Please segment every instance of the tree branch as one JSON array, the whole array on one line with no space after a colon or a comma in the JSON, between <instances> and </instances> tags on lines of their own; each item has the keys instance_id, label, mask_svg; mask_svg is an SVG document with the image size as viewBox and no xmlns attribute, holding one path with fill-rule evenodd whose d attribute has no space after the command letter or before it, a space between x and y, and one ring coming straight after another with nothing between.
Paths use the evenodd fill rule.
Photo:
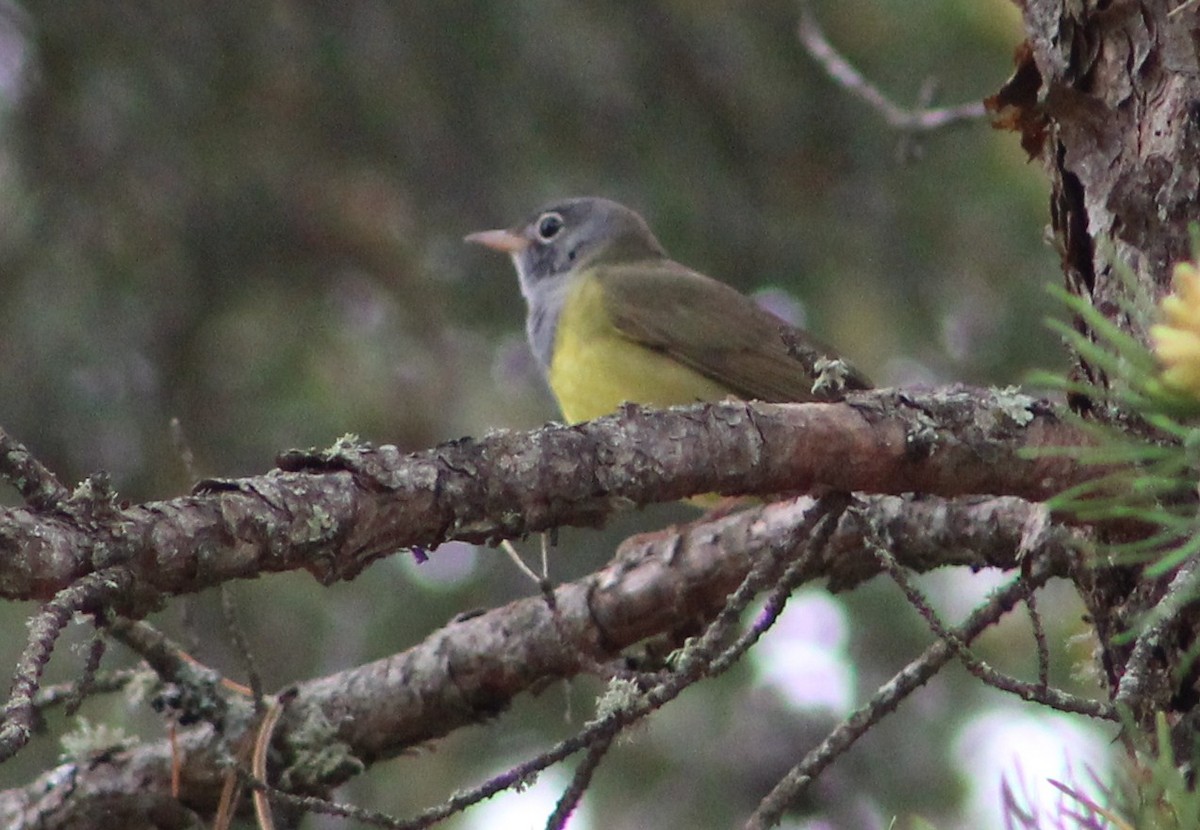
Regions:
<instances>
[{"instance_id":1,"label":"tree branch","mask_svg":"<svg viewBox=\"0 0 1200 830\"><path fill-rule=\"evenodd\" d=\"M935 130L967 121L981 120L986 113L983 101L976 101L952 107L907 109L896 104L866 78L829 42L819 24L809 2L801 2L798 33L801 44L831 79L879 113L891 127L911 132Z\"/></svg>"},{"instance_id":2,"label":"tree branch","mask_svg":"<svg viewBox=\"0 0 1200 830\"><path fill-rule=\"evenodd\" d=\"M57 506L69 496L69 492L53 473L34 457L24 445L14 439L0 427L0 476L11 481L27 504L35 511L47 510Z\"/></svg>"},{"instance_id":3,"label":"tree branch","mask_svg":"<svg viewBox=\"0 0 1200 830\"><path fill-rule=\"evenodd\" d=\"M556 611L538 595L474 617L450 623L407 652L297 686L275 746L286 746L293 770L301 769L304 758L319 752L344 758L343 764L325 764L322 780L306 780L299 771L290 776L293 788L311 793L340 783L372 763L502 712L518 693L610 662L622 649L671 627L684 615L712 619L766 550L774 549L786 559L804 549L817 501L801 497L665 532L633 537L604 570L555 590ZM812 550L796 578L810 580L833 574L840 585L852 584L880 567L863 540L885 527L898 561L918 571L946 563L930 556L932 538L948 551L965 551L986 540L975 555L965 554L955 561L1015 568L1040 507L1014 498L956 501L881 496L856 498L820 550ZM0 824L18 815L60 818L89 808L91 798L121 799L169 792L171 751L164 741L53 769L25 788L0 793ZM211 726L180 730L182 801L206 814L214 807L220 794L220 752ZM1049 524L1024 556L1049 573L1068 573L1076 531ZM79 798L67 798L46 783L70 778Z\"/></svg>"},{"instance_id":4,"label":"tree branch","mask_svg":"<svg viewBox=\"0 0 1200 830\"><path fill-rule=\"evenodd\" d=\"M119 569L109 569L94 573L58 593L30 621L28 642L18 662L0 727L0 762L6 760L22 748L30 739L36 715L36 694L39 689L40 679L62 631L76 612L100 609L110 596L128 588L128 576Z\"/></svg>"},{"instance_id":5,"label":"tree branch","mask_svg":"<svg viewBox=\"0 0 1200 830\"><path fill-rule=\"evenodd\" d=\"M480 440L464 439L407 456L395 448L340 444L325 453L290 453L281 459L282 470L254 478L203 483L196 495L117 509L99 525L72 512L45 514L21 508L0 511L0 596L19 599L46 598L96 568L119 564L131 571L140 596L113 609L130 617L145 613L148 597L195 592L235 578L305 568L324 583L351 578L377 558L407 547L433 547L453 539L487 543L565 525L592 525L621 508L708 492L765 494L826 488L884 493L917 492L945 495L1010 494L1037 500L1097 474L1065 457L1028 457L1026 450L1084 443L1086 439L1060 420L1050 405L1011 393L955 387L919 395L883 390L851 396L845 402L780 405L728 401L657 412L630 405L617 415L574 426L551 425L530 433L498 432Z\"/></svg>"},{"instance_id":6,"label":"tree branch","mask_svg":"<svg viewBox=\"0 0 1200 830\"><path fill-rule=\"evenodd\" d=\"M843 720L826 738L787 773L761 802L744 826L745 830L763 830L778 824L786 808L797 800L816 779L822 770L843 754L876 723L895 709L909 695L933 677L956 653L949 639L943 638L932 643L921 656L912 661L890 680L879 688L871 700ZM1028 576L1023 576L996 590L986 603L975 609L965 621L951 632L955 640L968 644L991 625L1031 591L1042 585L1050 573L1042 564L1035 564Z\"/></svg>"}]
</instances>

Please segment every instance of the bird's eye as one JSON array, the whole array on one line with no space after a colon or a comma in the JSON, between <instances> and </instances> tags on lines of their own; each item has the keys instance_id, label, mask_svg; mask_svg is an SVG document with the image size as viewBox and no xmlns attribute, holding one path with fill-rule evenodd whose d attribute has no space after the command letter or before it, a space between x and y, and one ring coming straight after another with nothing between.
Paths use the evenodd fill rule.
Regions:
<instances>
[{"instance_id":1,"label":"bird's eye","mask_svg":"<svg viewBox=\"0 0 1200 830\"><path fill-rule=\"evenodd\" d=\"M562 217L557 213L550 212L538 218L537 231L540 238L544 241L549 241L559 233L564 224Z\"/></svg>"}]
</instances>

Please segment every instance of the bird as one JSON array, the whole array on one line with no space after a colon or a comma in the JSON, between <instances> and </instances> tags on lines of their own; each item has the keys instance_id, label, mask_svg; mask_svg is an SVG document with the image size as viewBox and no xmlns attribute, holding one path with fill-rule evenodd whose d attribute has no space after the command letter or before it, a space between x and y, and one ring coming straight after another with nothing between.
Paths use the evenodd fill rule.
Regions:
<instances>
[{"instance_id":1,"label":"bird","mask_svg":"<svg viewBox=\"0 0 1200 830\"><path fill-rule=\"evenodd\" d=\"M771 313L731 286L689 268L670 258L643 218L632 209L603 197L561 199L545 206L516 227L470 233L464 240L510 255L527 308L526 328L529 344L566 421L574 424L612 413L628 402L659 408L732 398L770 402L798 402L837 399L847 391L871 388L868 378L823 343Z\"/></svg>"}]
</instances>

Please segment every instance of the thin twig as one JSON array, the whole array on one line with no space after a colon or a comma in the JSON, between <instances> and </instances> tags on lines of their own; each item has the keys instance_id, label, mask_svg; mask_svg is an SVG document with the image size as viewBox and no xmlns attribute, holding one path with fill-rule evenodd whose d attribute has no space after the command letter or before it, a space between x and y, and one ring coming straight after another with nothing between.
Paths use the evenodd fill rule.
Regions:
<instances>
[{"instance_id":1,"label":"thin twig","mask_svg":"<svg viewBox=\"0 0 1200 830\"><path fill-rule=\"evenodd\" d=\"M830 78L856 97L865 102L881 115L891 127L909 132L932 131L963 122L982 119L986 113L982 100L952 107L907 109L896 104L870 82L844 57L832 45L825 36L808 2L802 2L798 32L800 41L806 50L819 64Z\"/></svg>"},{"instance_id":2,"label":"thin twig","mask_svg":"<svg viewBox=\"0 0 1200 830\"><path fill-rule=\"evenodd\" d=\"M185 656L185 652L162 632L148 622L118 617L108 622L105 627L109 635L140 655L157 675L165 682L186 682L197 669L205 669L199 663ZM219 676L215 671L207 670L212 672L214 684Z\"/></svg>"},{"instance_id":3,"label":"thin twig","mask_svg":"<svg viewBox=\"0 0 1200 830\"><path fill-rule=\"evenodd\" d=\"M542 572L540 576L524 561L509 539L501 540L499 545L522 574L532 581L538 588L550 609L556 611L557 603L554 594L554 587L548 576L548 551L547 534L543 533L541 537L541 552Z\"/></svg>"},{"instance_id":4,"label":"thin twig","mask_svg":"<svg viewBox=\"0 0 1200 830\"><path fill-rule=\"evenodd\" d=\"M1171 628L1178 624L1181 610L1195 598L1197 581L1200 576L1200 557L1193 556L1183 563L1172 579L1166 592L1150 612L1152 617L1138 636L1124 670L1113 699L1117 706L1128 706L1135 709L1143 697L1152 672L1151 664Z\"/></svg>"},{"instance_id":5,"label":"thin twig","mask_svg":"<svg viewBox=\"0 0 1200 830\"><path fill-rule=\"evenodd\" d=\"M88 647L88 653L82 673L77 685L75 698L67 702L65 710L68 716L74 715L78 710L84 699L90 694L106 648L106 640L97 628Z\"/></svg>"},{"instance_id":6,"label":"thin twig","mask_svg":"<svg viewBox=\"0 0 1200 830\"><path fill-rule=\"evenodd\" d=\"M228 583L222 583L219 591L222 610L228 634L246 672L256 712L263 713L263 685L256 661L238 619L232 588Z\"/></svg>"},{"instance_id":7,"label":"thin twig","mask_svg":"<svg viewBox=\"0 0 1200 830\"><path fill-rule=\"evenodd\" d=\"M847 503L845 494L836 494L822 498L805 522L766 549L704 634L685 650L686 655L679 668L627 706L617 708L589 723L583 730L536 757L515 766L485 782L404 821L378 812L310 797L296 796L276 789L259 780L252 780L249 785L266 792L271 799L310 812L340 816L390 830L422 830L525 780L581 750L612 739L624 728L657 710L702 677L713 676L729 667L776 617L783 601L793 588L787 585L803 578L812 559L834 531ZM715 652L747 605L774 579L778 583L757 623L734 644L710 661L704 656ZM797 539L809 539L780 577L775 577L785 553L798 549Z\"/></svg>"},{"instance_id":8,"label":"thin twig","mask_svg":"<svg viewBox=\"0 0 1200 830\"><path fill-rule=\"evenodd\" d=\"M302 796L287 792L271 786L243 771L240 776L241 782L256 791L264 793L272 802L299 810L303 812L347 818L359 823L388 830L415 830L427 827L437 821L432 821L420 824L409 821L401 821L386 813L361 807L350 803L338 802L314 796Z\"/></svg>"},{"instance_id":9,"label":"thin twig","mask_svg":"<svg viewBox=\"0 0 1200 830\"><path fill-rule=\"evenodd\" d=\"M29 634L26 647L18 661L0 732L0 763L8 759L29 742L36 719L35 696L39 689L40 679L63 629L76 612L100 603L106 598L128 589L129 573L122 568L109 568L87 575L56 594L28 624Z\"/></svg>"},{"instance_id":10,"label":"thin twig","mask_svg":"<svg viewBox=\"0 0 1200 830\"><path fill-rule=\"evenodd\" d=\"M224 677L220 673L196 660L164 634L147 622L118 618L107 623L106 629L110 635L141 656L155 673L165 682L176 684L184 693L170 703L185 721L192 718L212 719L211 706L226 706L231 698L223 692L231 692L240 697L252 697L252 690L243 685Z\"/></svg>"},{"instance_id":11,"label":"thin twig","mask_svg":"<svg viewBox=\"0 0 1200 830\"><path fill-rule=\"evenodd\" d=\"M1116 720L1115 710L1111 703L1083 698L1052 688L1042 683L1035 684L1022 681L998 671L977 657L941 620L918 589L914 586L891 552L882 546L871 544L875 554L894 581L900 586L909 602L927 623L936 636L944 640L971 674L989 686L1015 695L1027 701L1040 703L1059 710L1109 720Z\"/></svg>"},{"instance_id":12,"label":"thin twig","mask_svg":"<svg viewBox=\"0 0 1200 830\"><path fill-rule=\"evenodd\" d=\"M1182 4L1173 9L1168 12L1168 18L1173 17L1194 6L1199 0L1186 0Z\"/></svg>"},{"instance_id":13,"label":"thin twig","mask_svg":"<svg viewBox=\"0 0 1200 830\"><path fill-rule=\"evenodd\" d=\"M237 775L231 771L226 773L223 781L213 825L213 830L227 830L232 824L237 802L240 796L240 782Z\"/></svg>"},{"instance_id":14,"label":"thin twig","mask_svg":"<svg viewBox=\"0 0 1200 830\"><path fill-rule=\"evenodd\" d=\"M1036 594L1031 592L1024 602L1028 610L1037 653L1038 677L1038 684L1044 688L1049 688L1049 648L1046 634L1042 619L1037 607Z\"/></svg>"},{"instance_id":15,"label":"thin twig","mask_svg":"<svg viewBox=\"0 0 1200 830\"><path fill-rule=\"evenodd\" d=\"M549 580L549 550L552 541L551 534L543 533L540 537L541 567L541 576L543 581Z\"/></svg>"},{"instance_id":16,"label":"thin twig","mask_svg":"<svg viewBox=\"0 0 1200 830\"><path fill-rule=\"evenodd\" d=\"M55 508L67 500L70 492L49 469L36 459L24 445L10 436L6 431L0 428L0 476L9 480L19 492L25 503L35 510L42 511Z\"/></svg>"},{"instance_id":17,"label":"thin twig","mask_svg":"<svg viewBox=\"0 0 1200 830\"><path fill-rule=\"evenodd\" d=\"M181 420L177 417L172 417L169 422L169 430L173 447L182 466L190 488L199 480L195 467L195 455L183 430Z\"/></svg>"},{"instance_id":18,"label":"thin twig","mask_svg":"<svg viewBox=\"0 0 1200 830\"><path fill-rule=\"evenodd\" d=\"M522 574L535 584L540 584L541 578L523 559L510 540L506 539L500 541L499 546Z\"/></svg>"},{"instance_id":19,"label":"thin twig","mask_svg":"<svg viewBox=\"0 0 1200 830\"><path fill-rule=\"evenodd\" d=\"M869 702L854 712L844 720L777 783L770 793L763 798L744 826L748 830L763 830L778 823L787 807L798 799L821 772L878 722L897 707L901 701L934 676L955 654L953 647L944 639L939 639L879 689ZM1041 586L1051 576L1051 570L1042 559L1032 567L1029 576L1012 581L995 592L955 630L954 636L967 644L985 630L1023 598L1027 592Z\"/></svg>"},{"instance_id":20,"label":"thin twig","mask_svg":"<svg viewBox=\"0 0 1200 830\"><path fill-rule=\"evenodd\" d=\"M546 825L547 830L561 830L566 827L567 822L585 793L595 771L613 743L613 737L607 736L597 741L590 746L575 773L569 786L558 802Z\"/></svg>"},{"instance_id":21,"label":"thin twig","mask_svg":"<svg viewBox=\"0 0 1200 830\"><path fill-rule=\"evenodd\" d=\"M116 670L97 672L84 691L82 681L75 681L43 687L35 694L33 702L35 709L39 711L59 705L70 705L89 696L120 691L142 673L136 669L122 669Z\"/></svg>"},{"instance_id":22,"label":"thin twig","mask_svg":"<svg viewBox=\"0 0 1200 830\"><path fill-rule=\"evenodd\" d=\"M714 675L724 672L738 659L776 622L792 592L805 580L808 559L825 548L836 529L841 517L850 504L848 494L835 493L822 497L821 504L825 509L816 511L815 521L803 553L791 562L780 577L769 595L759 616L746 632L712 661L708 671ZM734 604L732 596L722 613Z\"/></svg>"}]
</instances>

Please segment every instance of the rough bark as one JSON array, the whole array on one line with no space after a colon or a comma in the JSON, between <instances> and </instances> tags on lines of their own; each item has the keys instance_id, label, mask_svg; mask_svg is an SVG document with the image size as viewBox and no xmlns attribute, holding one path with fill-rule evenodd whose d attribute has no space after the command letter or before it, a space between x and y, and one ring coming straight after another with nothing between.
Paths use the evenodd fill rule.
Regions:
<instances>
[{"instance_id":1,"label":"rough bark","mask_svg":"<svg viewBox=\"0 0 1200 830\"><path fill-rule=\"evenodd\" d=\"M781 552L785 563L803 549L814 499L803 497L628 540L608 567L555 590L553 608L541 597L526 598L486 613L454 621L405 652L297 686L274 744L282 749L286 768L273 771L297 791L325 792L375 762L396 755L462 727L495 718L517 694L542 689L549 680L600 670L620 673L624 665L612 662L628 647L648 637L679 630L682 621L711 619L768 548ZM1014 569L1024 556L1034 556L1064 577L1074 570L1076 531L1044 522L1040 506L1013 497L964 500L880 496L860 497L842 517L827 544L806 563L803 580L829 579L833 587L848 587L880 571L870 546L886 544L903 565L920 572L949 564ZM231 696L217 730L207 723L182 731L177 744L182 788L178 802L169 797L172 751L167 741L103 752L64 763L23 788L0 792L0 822L7 826L90 827L117 817L124 827L180 827L215 810L221 787L219 759L253 724L248 699Z\"/></svg>"},{"instance_id":2,"label":"rough bark","mask_svg":"<svg viewBox=\"0 0 1200 830\"><path fill-rule=\"evenodd\" d=\"M1074 531L1052 524L1043 507L1004 492L1041 497L1096 473L1060 456L1026 457L1026 450L1074 444L1084 439L1043 403L1007 392L954 389L916 395L881 390L838 404L771 406L730 402L655 413L635 407L594 423L459 441L418 454L341 443L326 453L288 453L279 471L253 479L205 482L194 496L152 504L121 506L99 481L0 515L1 581L11 596L64 596L62 588L100 577L104 600L80 599L93 614L142 613L171 595L275 570L306 568L325 581L352 576L373 559L408 546L431 546L450 539L493 540L565 524L593 522L616 508L699 493L850 489L923 493L918 497L860 495L819 550L812 550L798 579L826 578L833 589L854 585L880 571L871 549L885 546L915 571L956 564L1016 569L1024 556L1037 556L1063 575L1071 574ZM446 626L408 652L299 686L275 738L285 760L272 777L296 791L324 793L367 765L503 711L515 695L581 672L615 672L623 650L650 637L675 638L714 617L765 550L787 558L805 546L814 499L798 498L631 539L608 568L554 592L554 605L536 597ZM28 787L0 795L0 812L9 822L81 827L105 814L132 826L177 826L214 811L222 787L218 759L234 754L254 722L248 700L210 680L184 683L184 697L212 723L187 729L176 749L185 813L166 813L173 755L167 744L108 749L51 771ZM10 748L21 745L18 724Z\"/></svg>"},{"instance_id":3,"label":"rough bark","mask_svg":"<svg viewBox=\"0 0 1200 830\"><path fill-rule=\"evenodd\" d=\"M1021 4L1027 39L1019 53L1017 74L991 103L1005 124L1021 131L1023 145L1045 165L1052 186L1051 219L1068 287L1144 343L1151 315L1141 313L1168 290L1173 264L1190 257L1189 227L1200 220L1200 6L1166 1L1065 3L1052 0L1029 0ZM1171 584L1170 576L1155 580L1140 579L1127 568L1096 571L1079 586L1097 625L1111 688L1116 692L1134 651L1127 632L1140 629L1140 619L1162 601ZM1134 666L1140 676L1153 675L1157 682L1144 684L1136 711L1189 710L1197 700L1194 671L1185 671L1187 650L1196 639L1196 619L1180 614L1160 641L1152 667ZM1108 381L1101 372L1079 359L1077 374L1102 387ZM1182 744L1192 746L1191 735L1177 735ZM1080 398L1075 403L1088 412L1090 402Z\"/></svg>"},{"instance_id":4,"label":"rough bark","mask_svg":"<svg viewBox=\"0 0 1200 830\"><path fill-rule=\"evenodd\" d=\"M465 439L408 456L391 447L340 445L324 453L293 453L281 459L283 469L262 477L203 483L194 496L124 507L83 496L51 510L15 509L0 511L0 597L43 600L95 568L121 566L134 572L138 593L114 608L134 617L162 598L268 572L305 568L323 582L352 578L374 559L408 547L432 547L453 539L484 543L567 525L594 525L616 510L708 492L762 494L830 489L882 493L921 492L936 495L988 494L1040 499L1096 473L1061 456L1027 457L1026 450L1078 444L1084 438L1043 402L1009 393L961 388L921 394L883 390L856 396L842 404L769 405L727 402L656 413L632 405L619 415L576 426L552 425L531 433L498 432L479 440Z\"/></svg>"}]
</instances>

